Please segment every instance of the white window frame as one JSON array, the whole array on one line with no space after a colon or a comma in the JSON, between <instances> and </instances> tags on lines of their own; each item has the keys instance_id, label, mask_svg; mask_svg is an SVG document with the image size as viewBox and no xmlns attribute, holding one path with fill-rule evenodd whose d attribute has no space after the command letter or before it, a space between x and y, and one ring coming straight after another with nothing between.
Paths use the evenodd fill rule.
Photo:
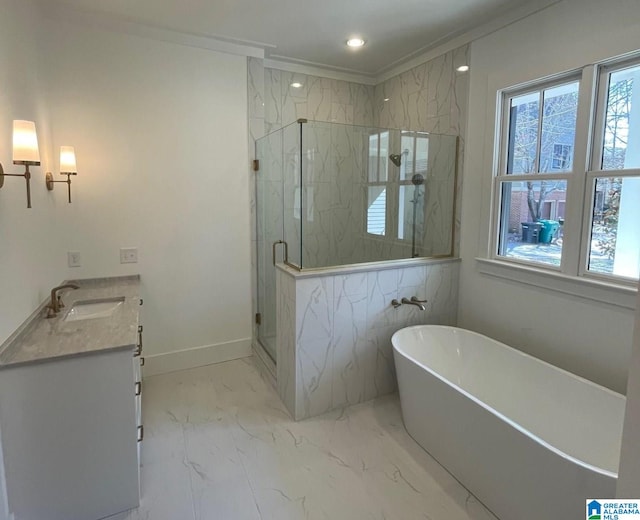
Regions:
<instances>
[{"instance_id":1,"label":"white window frame","mask_svg":"<svg viewBox=\"0 0 640 520\"><path fill-rule=\"evenodd\" d=\"M581 118L585 118L584 109L583 91L584 73L574 72L550 80L533 82L523 86L499 92L499 118L500 126L496 129L499 145L499 160L497 161L492 181L493 185L492 208L491 259L502 262L513 263L554 272L567 272L569 264L567 258L568 249L563 245L563 252L560 266L556 266L499 255L502 203L502 182L506 181L517 182L552 180L567 180L566 200L570 200L570 190L580 189L575 172L580 171L581 165L579 154L578 138ZM507 174L510 108L511 99L523 95L544 90L576 81L580 81L579 92L572 169L568 171L524 174ZM570 219L567 210L570 206L566 201L565 206L565 225L564 237L567 238L567 223ZM539 122L539 137L541 133L542 118ZM537 153L539 159L540 149L540 138ZM585 164L586 152L581 164Z\"/></svg>"},{"instance_id":2,"label":"white window frame","mask_svg":"<svg viewBox=\"0 0 640 520\"><path fill-rule=\"evenodd\" d=\"M630 289L637 287L638 279L589 271L588 266L593 216L592 206L595 194L596 179L604 177L640 177L640 169L616 170L601 170L609 74L617 70L640 64L640 53L629 58L609 60L598 64L588 65L582 68L550 79L535 81L519 86L498 91L498 109L496 121L496 142L492 189L490 248L488 260L481 260L483 273L510 278L510 274L527 268L533 276L542 275L550 279L574 280L591 285L595 284ZM578 103L573 158L569 171L550 173L520 174L506 174L508 153L510 102L514 97L546 89L579 80ZM562 259L559 267L539 262L535 262L499 255L502 208L502 181L519 182L550 180L567 179ZM507 267L503 274L499 274L501 265Z\"/></svg>"},{"instance_id":3,"label":"white window frame","mask_svg":"<svg viewBox=\"0 0 640 520\"><path fill-rule=\"evenodd\" d=\"M640 54L633 57L621 60L611 60L596 66L598 88L595 103L595 117L592 126L592 146L585 177L586 186L583 204L584 210L584 223L581 240L583 246L581 250L579 275L612 284L637 286L638 279L630 278L591 271L588 268L590 249L590 241L593 223L593 212L588 210L594 202L596 182L598 178L615 178L636 177L640 176L640 169L612 170L603 170L602 166L604 146L606 117L607 108L609 75L618 70L640 65Z\"/></svg>"}]
</instances>

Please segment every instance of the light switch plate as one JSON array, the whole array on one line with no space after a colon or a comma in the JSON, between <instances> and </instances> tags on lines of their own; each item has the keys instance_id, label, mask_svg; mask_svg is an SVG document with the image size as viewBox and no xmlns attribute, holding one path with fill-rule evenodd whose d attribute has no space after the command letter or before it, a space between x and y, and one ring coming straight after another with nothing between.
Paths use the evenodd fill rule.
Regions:
<instances>
[{"instance_id":1,"label":"light switch plate","mask_svg":"<svg viewBox=\"0 0 640 520\"><path fill-rule=\"evenodd\" d=\"M129 263L138 263L138 248L120 248L120 264Z\"/></svg>"},{"instance_id":2,"label":"light switch plate","mask_svg":"<svg viewBox=\"0 0 640 520\"><path fill-rule=\"evenodd\" d=\"M68 254L68 267L80 267L81 265L81 255L79 251L69 251Z\"/></svg>"}]
</instances>

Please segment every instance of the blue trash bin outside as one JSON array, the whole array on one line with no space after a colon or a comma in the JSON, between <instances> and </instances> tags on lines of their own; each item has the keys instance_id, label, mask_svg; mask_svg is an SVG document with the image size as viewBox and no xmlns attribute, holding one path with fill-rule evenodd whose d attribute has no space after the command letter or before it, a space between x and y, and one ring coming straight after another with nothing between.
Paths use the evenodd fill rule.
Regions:
<instances>
[{"instance_id":1,"label":"blue trash bin outside","mask_svg":"<svg viewBox=\"0 0 640 520\"><path fill-rule=\"evenodd\" d=\"M539 222L542 226L539 236L539 242L545 244L550 244L553 238L558 231L560 225L558 221L541 219Z\"/></svg>"}]
</instances>

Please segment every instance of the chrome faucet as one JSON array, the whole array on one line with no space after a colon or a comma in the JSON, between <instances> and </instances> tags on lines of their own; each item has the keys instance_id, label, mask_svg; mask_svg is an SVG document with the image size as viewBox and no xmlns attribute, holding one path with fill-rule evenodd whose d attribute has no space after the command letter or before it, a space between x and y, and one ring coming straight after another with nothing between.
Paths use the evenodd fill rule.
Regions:
<instances>
[{"instance_id":1,"label":"chrome faucet","mask_svg":"<svg viewBox=\"0 0 640 520\"><path fill-rule=\"evenodd\" d=\"M60 291L68 288L73 289L77 289L80 287L78 285L71 283L65 284L55 287L51 291L51 300L47 307L48 311L46 317L51 318L55 317L56 315L64 305L61 300L61 296L57 294Z\"/></svg>"},{"instance_id":2,"label":"chrome faucet","mask_svg":"<svg viewBox=\"0 0 640 520\"><path fill-rule=\"evenodd\" d=\"M424 304L428 301L426 300L419 300L416 296L412 296L410 300L405 297L402 298L401 301L402 304L408 304L416 306L421 310L425 312L426 308Z\"/></svg>"}]
</instances>

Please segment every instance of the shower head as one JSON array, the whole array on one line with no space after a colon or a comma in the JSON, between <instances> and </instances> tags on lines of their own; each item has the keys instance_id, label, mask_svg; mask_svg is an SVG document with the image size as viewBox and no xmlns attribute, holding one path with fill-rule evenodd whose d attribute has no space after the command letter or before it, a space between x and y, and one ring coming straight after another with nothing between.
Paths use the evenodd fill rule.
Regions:
<instances>
[{"instance_id":1,"label":"shower head","mask_svg":"<svg viewBox=\"0 0 640 520\"><path fill-rule=\"evenodd\" d=\"M420 174L414 174L412 178L412 183L416 186L418 186L424 184L424 176Z\"/></svg>"},{"instance_id":2,"label":"shower head","mask_svg":"<svg viewBox=\"0 0 640 520\"><path fill-rule=\"evenodd\" d=\"M401 159L402 159L401 155L397 154L391 154L390 156L389 154L389 159L392 161L395 166L400 167L401 165Z\"/></svg>"}]
</instances>

